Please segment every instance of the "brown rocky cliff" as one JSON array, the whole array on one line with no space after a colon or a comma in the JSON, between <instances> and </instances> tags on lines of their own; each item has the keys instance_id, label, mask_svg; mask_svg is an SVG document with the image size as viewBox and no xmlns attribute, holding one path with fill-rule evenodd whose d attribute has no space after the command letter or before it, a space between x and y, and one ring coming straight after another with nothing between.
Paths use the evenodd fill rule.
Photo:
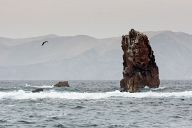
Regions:
<instances>
[{"instance_id":1,"label":"brown rocky cliff","mask_svg":"<svg viewBox=\"0 0 192 128\"><path fill-rule=\"evenodd\" d=\"M124 53L123 56L123 79L120 81L121 91L137 92L141 88L147 86L151 88L155 88L159 87L160 82L159 77L159 73L158 68L155 62L155 58L147 36L134 30L135 29L131 29L129 33L129 35L123 35L122 38L122 49Z\"/></svg>"}]
</instances>

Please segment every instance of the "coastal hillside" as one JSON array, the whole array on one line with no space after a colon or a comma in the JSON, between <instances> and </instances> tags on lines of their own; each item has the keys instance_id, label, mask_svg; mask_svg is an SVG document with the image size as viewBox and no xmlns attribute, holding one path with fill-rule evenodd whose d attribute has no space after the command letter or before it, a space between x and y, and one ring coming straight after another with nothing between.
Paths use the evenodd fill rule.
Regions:
<instances>
[{"instance_id":1,"label":"coastal hillside","mask_svg":"<svg viewBox=\"0 0 192 128\"><path fill-rule=\"evenodd\" d=\"M102 39L98 39L87 35L67 36L49 35L44 36L30 38L18 39L13 39L0 37L0 79L27 80L57 80L61 79L68 80L118 80L122 78L122 58L121 41L121 37L115 37ZM156 61L159 67L160 75L160 79L166 79L170 80L175 79L192 79L192 62L190 58L192 58L192 35L186 33L166 31L161 31L157 32L145 32L149 38L156 58ZM41 46L42 42L46 40L49 42Z\"/></svg>"}]
</instances>

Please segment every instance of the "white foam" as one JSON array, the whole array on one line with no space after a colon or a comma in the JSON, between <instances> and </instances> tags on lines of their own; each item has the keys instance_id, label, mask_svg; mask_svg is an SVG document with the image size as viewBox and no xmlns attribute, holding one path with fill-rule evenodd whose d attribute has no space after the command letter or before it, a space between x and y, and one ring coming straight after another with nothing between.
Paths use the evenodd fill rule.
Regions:
<instances>
[{"instance_id":1,"label":"white foam","mask_svg":"<svg viewBox=\"0 0 192 128\"><path fill-rule=\"evenodd\" d=\"M42 86L32 86L30 87L41 88L53 88L55 86L51 85L52 86L48 85L44 85Z\"/></svg>"},{"instance_id":2,"label":"white foam","mask_svg":"<svg viewBox=\"0 0 192 128\"><path fill-rule=\"evenodd\" d=\"M31 85L27 83L25 85L26 87L30 87Z\"/></svg>"},{"instance_id":3,"label":"white foam","mask_svg":"<svg viewBox=\"0 0 192 128\"><path fill-rule=\"evenodd\" d=\"M156 88L151 88L151 90L162 90L167 88L165 87L161 87L163 86Z\"/></svg>"},{"instance_id":4,"label":"white foam","mask_svg":"<svg viewBox=\"0 0 192 128\"><path fill-rule=\"evenodd\" d=\"M112 92L91 93L69 92L61 92L51 91L36 93L26 92L22 90L18 90L20 91L4 92L0 92L0 99L38 99L51 98L70 99L98 99L115 98L123 97L134 98L159 98L168 97L179 98L184 97L191 98L192 96L192 91L176 92L151 92L153 91L145 92L133 93L121 92L117 90Z\"/></svg>"},{"instance_id":5,"label":"white foam","mask_svg":"<svg viewBox=\"0 0 192 128\"><path fill-rule=\"evenodd\" d=\"M47 85L37 86L33 86L27 83L25 85L26 87L30 87L41 88L53 88L55 86L53 85Z\"/></svg>"}]
</instances>

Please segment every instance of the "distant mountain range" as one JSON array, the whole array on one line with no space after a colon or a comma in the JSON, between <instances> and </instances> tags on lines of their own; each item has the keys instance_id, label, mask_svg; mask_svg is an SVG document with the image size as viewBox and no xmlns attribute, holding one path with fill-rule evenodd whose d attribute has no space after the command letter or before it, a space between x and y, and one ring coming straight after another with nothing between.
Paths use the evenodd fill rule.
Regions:
<instances>
[{"instance_id":1,"label":"distant mountain range","mask_svg":"<svg viewBox=\"0 0 192 128\"><path fill-rule=\"evenodd\" d=\"M68 36L47 35L38 37L21 39L0 38L0 79L13 80L120 80L122 77L122 58L121 41L121 37L115 37L111 38L99 39L86 35ZM157 64L159 67L160 75L160 79L180 79L178 80L187 79L192 79L192 35L186 33L166 31L160 31L158 32L145 32L148 36L155 55ZM41 46L42 42L46 40L49 42Z\"/></svg>"}]
</instances>

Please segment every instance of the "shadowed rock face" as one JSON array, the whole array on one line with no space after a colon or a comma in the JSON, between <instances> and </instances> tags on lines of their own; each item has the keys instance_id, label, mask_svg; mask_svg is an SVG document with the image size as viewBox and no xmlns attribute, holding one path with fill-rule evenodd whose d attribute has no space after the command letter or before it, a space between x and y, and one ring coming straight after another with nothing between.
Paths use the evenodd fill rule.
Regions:
<instances>
[{"instance_id":1,"label":"shadowed rock face","mask_svg":"<svg viewBox=\"0 0 192 128\"><path fill-rule=\"evenodd\" d=\"M68 81L62 81L58 82L58 83L53 86L55 87L69 87L69 85Z\"/></svg>"},{"instance_id":2,"label":"shadowed rock face","mask_svg":"<svg viewBox=\"0 0 192 128\"><path fill-rule=\"evenodd\" d=\"M152 50L147 36L134 30L135 29L131 29L129 33L129 35L123 35L122 38L122 49L124 53L123 56L123 78L120 82L121 91L137 92L141 88L147 86L151 88L155 88L159 87L160 82L159 77L159 73L158 68L155 62L155 58Z\"/></svg>"},{"instance_id":3,"label":"shadowed rock face","mask_svg":"<svg viewBox=\"0 0 192 128\"><path fill-rule=\"evenodd\" d=\"M39 88L31 91L34 93L41 92L43 91L43 88Z\"/></svg>"}]
</instances>

